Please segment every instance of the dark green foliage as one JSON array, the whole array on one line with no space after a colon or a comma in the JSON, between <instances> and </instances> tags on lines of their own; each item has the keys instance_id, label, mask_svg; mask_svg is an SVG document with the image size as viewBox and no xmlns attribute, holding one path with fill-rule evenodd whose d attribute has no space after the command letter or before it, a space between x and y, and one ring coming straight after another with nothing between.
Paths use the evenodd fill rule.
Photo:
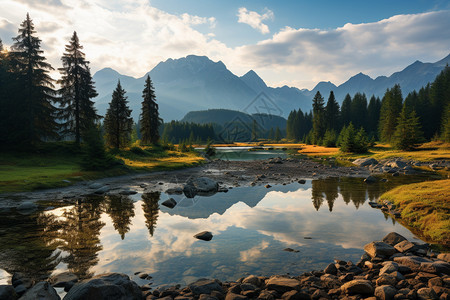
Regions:
<instances>
[{"instance_id":1,"label":"dark green foliage","mask_svg":"<svg viewBox=\"0 0 450 300\"><path fill-rule=\"evenodd\" d=\"M208 139L215 140L215 131L212 125L210 124L201 125L199 124L182 122L178 121L170 121L172 122L163 124L163 129L162 140L167 143L171 143L175 144L180 143L190 137L192 132L193 140L202 142L206 142Z\"/></svg>"},{"instance_id":2,"label":"dark green foliage","mask_svg":"<svg viewBox=\"0 0 450 300\"><path fill-rule=\"evenodd\" d=\"M269 132L268 136L268 140L272 140L274 139L274 135L275 135L273 127L272 127Z\"/></svg>"},{"instance_id":3,"label":"dark green foliage","mask_svg":"<svg viewBox=\"0 0 450 300\"><path fill-rule=\"evenodd\" d=\"M371 136L375 138L377 136L379 120L380 118L381 101L379 98L375 98L375 96L372 96L369 102L369 104L367 110L367 118L366 127L368 132Z\"/></svg>"},{"instance_id":4,"label":"dark green foliage","mask_svg":"<svg viewBox=\"0 0 450 300\"><path fill-rule=\"evenodd\" d=\"M340 150L343 152L358 153L363 153L367 152L369 146L369 142L365 131L362 126L357 133L352 123L351 122L348 126L344 126L340 134L339 141Z\"/></svg>"},{"instance_id":5,"label":"dark green foliage","mask_svg":"<svg viewBox=\"0 0 450 300\"><path fill-rule=\"evenodd\" d=\"M89 61L85 61L85 54L81 51L83 47L80 42L75 31L69 43L65 48L65 52L61 58L63 65L59 70L63 77L57 82L61 85L59 92L61 99L61 110L58 116L62 120L66 122L63 125L64 129L62 134L74 136L76 144L80 144L82 134L96 122L101 118L97 113L94 107L94 102L90 100L98 95L95 89L89 66Z\"/></svg>"},{"instance_id":6,"label":"dark green foliage","mask_svg":"<svg viewBox=\"0 0 450 300\"><path fill-rule=\"evenodd\" d=\"M281 132L279 128L280 127L277 127L275 133L275 139L277 142L281 140L282 134L281 136Z\"/></svg>"},{"instance_id":7,"label":"dark green foliage","mask_svg":"<svg viewBox=\"0 0 450 300\"><path fill-rule=\"evenodd\" d=\"M380 113L380 120L379 127L380 137L381 141L386 142L390 142L394 134L397 123L398 117L400 113L402 108L402 104L403 100L401 90L399 85L397 83L392 89L388 89L385 94L383 98Z\"/></svg>"},{"instance_id":8,"label":"dark green foliage","mask_svg":"<svg viewBox=\"0 0 450 300\"><path fill-rule=\"evenodd\" d=\"M450 142L450 103L446 106L445 110L444 119L443 117L441 132L442 132L441 136L442 140L446 142Z\"/></svg>"},{"instance_id":9,"label":"dark green foliage","mask_svg":"<svg viewBox=\"0 0 450 300\"><path fill-rule=\"evenodd\" d=\"M323 143L322 141L323 146L330 147L336 147L337 137L335 130L331 129L327 129L323 138Z\"/></svg>"},{"instance_id":10,"label":"dark green foliage","mask_svg":"<svg viewBox=\"0 0 450 300\"><path fill-rule=\"evenodd\" d=\"M83 146L85 153L84 159L82 161L82 168L86 170L103 170L108 168L112 166L114 161L112 157L106 153L105 146L101 130L100 130L99 126L93 125L85 131L84 134L84 141Z\"/></svg>"},{"instance_id":11,"label":"dark green foliage","mask_svg":"<svg viewBox=\"0 0 450 300\"><path fill-rule=\"evenodd\" d=\"M300 140L309 133L312 128L312 114L303 113L300 108L297 112L296 110L291 111L287 120L287 126L286 128L287 132L286 134L288 139L299 141Z\"/></svg>"},{"instance_id":12,"label":"dark green foliage","mask_svg":"<svg viewBox=\"0 0 450 300\"><path fill-rule=\"evenodd\" d=\"M405 104L403 107L397 121L398 125L393 136L393 143L395 148L402 150L412 150L424 141L420 123L418 118L414 110L410 110Z\"/></svg>"},{"instance_id":13,"label":"dark green foliage","mask_svg":"<svg viewBox=\"0 0 450 300\"><path fill-rule=\"evenodd\" d=\"M147 75L145 86L143 93L142 111L140 117L140 127L141 137L142 143L147 144L154 144L158 142L160 137L159 134L159 128L162 123L162 119L159 117L158 106L153 85L149 75Z\"/></svg>"},{"instance_id":14,"label":"dark green foliage","mask_svg":"<svg viewBox=\"0 0 450 300\"><path fill-rule=\"evenodd\" d=\"M258 126L256 120L253 120L252 124L251 141L256 141L258 137Z\"/></svg>"},{"instance_id":15,"label":"dark green foliage","mask_svg":"<svg viewBox=\"0 0 450 300\"><path fill-rule=\"evenodd\" d=\"M53 106L58 100L54 89L53 80L49 75L49 71L54 70L49 63L47 63L40 46L41 40L35 36L34 24L27 13L27 17L19 27L19 35L12 39L15 41L12 47L12 51L10 57L14 75L14 79L20 82L17 86L19 89L13 91L6 100L16 102L8 108L13 108L8 114L13 114L16 126L11 134L11 143L34 144L49 139L57 139L59 126L56 120L57 109Z\"/></svg>"},{"instance_id":16,"label":"dark green foliage","mask_svg":"<svg viewBox=\"0 0 450 300\"><path fill-rule=\"evenodd\" d=\"M127 105L128 101L126 100L125 91L121 86L120 81L119 81L115 90L112 95L112 101L111 101L105 117L104 124L106 138L106 142L108 146L118 149L125 146L129 144L130 140L130 136L133 126L133 121L131 117L131 110Z\"/></svg>"},{"instance_id":17,"label":"dark green foliage","mask_svg":"<svg viewBox=\"0 0 450 300\"><path fill-rule=\"evenodd\" d=\"M347 94L344 99L341 106L341 124L344 126L349 125L349 124L351 121L352 100L351 96L348 94Z\"/></svg>"},{"instance_id":18,"label":"dark green foliage","mask_svg":"<svg viewBox=\"0 0 450 300\"><path fill-rule=\"evenodd\" d=\"M336 100L333 91L330 91L330 93L325 109L325 119L327 126L326 126L328 130L338 130L340 126L339 122L340 118L340 114L339 105Z\"/></svg>"},{"instance_id":19,"label":"dark green foliage","mask_svg":"<svg viewBox=\"0 0 450 300\"><path fill-rule=\"evenodd\" d=\"M213 146L212 148L212 140L208 140L207 144L205 148L205 152L206 156L211 157L215 155L216 154L216 150Z\"/></svg>"},{"instance_id":20,"label":"dark green foliage","mask_svg":"<svg viewBox=\"0 0 450 300\"><path fill-rule=\"evenodd\" d=\"M366 94L356 93L353 98L352 100L351 107L351 120L355 127L358 128L362 126L365 127L367 122L367 99L365 95Z\"/></svg>"},{"instance_id":21,"label":"dark green foliage","mask_svg":"<svg viewBox=\"0 0 450 300\"><path fill-rule=\"evenodd\" d=\"M319 91L318 91L315 96L314 96L312 105L313 107L313 142L316 144L320 144L320 141L324 134L326 129L325 116L324 100Z\"/></svg>"}]
</instances>

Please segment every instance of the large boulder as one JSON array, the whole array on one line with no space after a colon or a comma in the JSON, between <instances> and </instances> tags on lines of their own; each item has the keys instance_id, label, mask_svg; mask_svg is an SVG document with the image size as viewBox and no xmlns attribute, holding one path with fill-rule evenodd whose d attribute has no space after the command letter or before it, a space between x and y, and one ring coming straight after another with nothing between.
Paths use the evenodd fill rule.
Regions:
<instances>
[{"instance_id":1,"label":"large boulder","mask_svg":"<svg viewBox=\"0 0 450 300\"><path fill-rule=\"evenodd\" d=\"M407 239L396 244L394 247L397 251L402 253L404 252L413 251L415 248L416 250L416 245L411 242L410 243Z\"/></svg>"},{"instance_id":2,"label":"large boulder","mask_svg":"<svg viewBox=\"0 0 450 300\"><path fill-rule=\"evenodd\" d=\"M74 274L70 272L64 272L50 277L49 280L53 287L65 287L68 285L72 285L79 281L78 277Z\"/></svg>"},{"instance_id":3,"label":"large boulder","mask_svg":"<svg viewBox=\"0 0 450 300\"><path fill-rule=\"evenodd\" d=\"M210 241L213 237L212 233L208 231L204 231L199 233L193 236L195 237L195 238L206 241Z\"/></svg>"},{"instance_id":4,"label":"large boulder","mask_svg":"<svg viewBox=\"0 0 450 300\"><path fill-rule=\"evenodd\" d=\"M373 258L376 257L388 257L396 253L396 252L395 248L388 244L384 242L372 242L366 245L365 244L364 249L367 254Z\"/></svg>"},{"instance_id":5,"label":"large boulder","mask_svg":"<svg viewBox=\"0 0 450 300\"><path fill-rule=\"evenodd\" d=\"M438 255L437 258L444 261L449 262L450 262L450 253L442 253Z\"/></svg>"},{"instance_id":6,"label":"large boulder","mask_svg":"<svg viewBox=\"0 0 450 300\"><path fill-rule=\"evenodd\" d=\"M266 283L267 288L270 290L274 290L281 293L284 293L291 290L300 290L301 286L299 281L295 279L279 276L272 276Z\"/></svg>"},{"instance_id":7,"label":"large boulder","mask_svg":"<svg viewBox=\"0 0 450 300\"><path fill-rule=\"evenodd\" d=\"M384 237L382 241L392 246L394 246L398 243L407 240L406 238L399 234L395 232L391 232Z\"/></svg>"},{"instance_id":8,"label":"large boulder","mask_svg":"<svg viewBox=\"0 0 450 300\"><path fill-rule=\"evenodd\" d=\"M400 257L396 257L395 256L394 261L401 265L409 267L411 270L415 271L419 271L422 263L430 263L434 262L426 258L417 256L402 256Z\"/></svg>"},{"instance_id":9,"label":"large boulder","mask_svg":"<svg viewBox=\"0 0 450 300\"><path fill-rule=\"evenodd\" d=\"M183 191L187 198L192 198L197 194L202 195L211 195L217 193L218 189L219 186L217 182L209 178L205 177L198 177L200 178L190 179L188 180L183 188Z\"/></svg>"},{"instance_id":10,"label":"large boulder","mask_svg":"<svg viewBox=\"0 0 450 300\"><path fill-rule=\"evenodd\" d=\"M450 263L449 263L442 261L437 261L435 262L425 262L420 264L420 266L419 270L423 272L438 274L442 273L448 275L450 275Z\"/></svg>"},{"instance_id":11,"label":"large boulder","mask_svg":"<svg viewBox=\"0 0 450 300\"><path fill-rule=\"evenodd\" d=\"M110 299L133 300L143 299L142 293L138 285L125 274L115 273L108 273L95 276L90 279L84 280L75 284L64 298L64 300L105 300Z\"/></svg>"},{"instance_id":12,"label":"large boulder","mask_svg":"<svg viewBox=\"0 0 450 300\"><path fill-rule=\"evenodd\" d=\"M375 165L378 164L378 161L373 158L360 158L353 161L353 164L363 167L371 165Z\"/></svg>"},{"instance_id":13,"label":"large boulder","mask_svg":"<svg viewBox=\"0 0 450 300\"><path fill-rule=\"evenodd\" d=\"M196 281L192 283L188 286L191 292L196 295L206 294L210 294L214 291L223 292L222 286L220 285L218 281L214 280L206 279L203 278Z\"/></svg>"},{"instance_id":14,"label":"large boulder","mask_svg":"<svg viewBox=\"0 0 450 300\"><path fill-rule=\"evenodd\" d=\"M167 207L172 209L173 208L177 205L177 203L173 198L169 198L171 199L165 200L166 201L162 202L162 206L163 205Z\"/></svg>"},{"instance_id":15,"label":"large boulder","mask_svg":"<svg viewBox=\"0 0 450 300\"><path fill-rule=\"evenodd\" d=\"M393 287L389 285L384 285L376 288L374 293L377 299L384 300L393 300L398 291Z\"/></svg>"},{"instance_id":16,"label":"large boulder","mask_svg":"<svg viewBox=\"0 0 450 300\"><path fill-rule=\"evenodd\" d=\"M351 295L359 294L366 295L371 295L374 293L374 289L370 281L368 280L355 279L346 283L341 286L341 291L346 294Z\"/></svg>"},{"instance_id":17,"label":"large boulder","mask_svg":"<svg viewBox=\"0 0 450 300\"><path fill-rule=\"evenodd\" d=\"M33 300L37 299L48 300L59 300L61 299L55 289L47 282L39 282L27 291L20 299L21 300Z\"/></svg>"}]
</instances>

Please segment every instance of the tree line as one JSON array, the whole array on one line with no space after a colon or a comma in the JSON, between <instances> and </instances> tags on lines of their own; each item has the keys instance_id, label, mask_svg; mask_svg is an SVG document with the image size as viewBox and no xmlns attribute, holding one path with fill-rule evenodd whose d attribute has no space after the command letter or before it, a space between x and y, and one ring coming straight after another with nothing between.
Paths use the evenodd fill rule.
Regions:
<instances>
[{"instance_id":1,"label":"tree line","mask_svg":"<svg viewBox=\"0 0 450 300\"><path fill-rule=\"evenodd\" d=\"M313 98L313 111L304 113L300 109L291 111L287 120L287 139L301 141L307 143L328 146L338 146L345 152L366 152L369 146L376 141L390 143L398 149L409 150L426 141L439 139L450 143L450 67L446 66L433 82L417 91L410 92L404 100L399 84L387 90L381 100L373 95L368 102L366 95L362 93L356 93L352 98L348 93L339 107L332 90L326 103L319 91Z\"/></svg>"},{"instance_id":2,"label":"tree line","mask_svg":"<svg viewBox=\"0 0 450 300\"><path fill-rule=\"evenodd\" d=\"M62 67L57 69L61 75L60 79L56 81L49 74L55 69L47 62L41 47L41 40L37 37L33 22L28 13L26 19L20 24L18 36L13 38L14 42L10 50L5 50L0 38L0 148L7 149L19 147L29 149L44 141L73 140L78 147L82 141L98 142L104 135L107 146L118 148L126 146L130 143L133 126L133 122L125 91L119 81L114 92L103 122L103 126L100 126L102 116L98 115L92 100L97 94L88 61L79 40L78 35L74 32L61 58ZM159 115L154 88L151 79L147 76L143 92L142 109L139 120L141 141L145 144L153 144L159 141L159 128L162 121ZM100 151L95 146L93 151ZM104 132L100 132L101 127Z\"/></svg>"}]
</instances>

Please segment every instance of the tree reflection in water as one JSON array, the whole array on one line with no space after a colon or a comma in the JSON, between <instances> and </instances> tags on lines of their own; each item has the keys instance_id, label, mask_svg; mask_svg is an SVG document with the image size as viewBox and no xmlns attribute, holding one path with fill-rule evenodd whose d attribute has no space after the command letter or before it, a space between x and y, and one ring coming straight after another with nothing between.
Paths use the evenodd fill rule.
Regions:
<instances>
[{"instance_id":1,"label":"tree reflection in water","mask_svg":"<svg viewBox=\"0 0 450 300\"><path fill-rule=\"evenodd\" d=\"M159 205L158 201L160 200L161 193L159 192L149 192L151 193L146 193L142 195L142 202L143 200L142 208L144 212L144 216L146 220L146 224L148 229L151 236L153 236L156 226L158 217L159 209Z\"/></svg>"},{"instance_id":2,"label":"tree reflection in water","mask_svg":"<svg viewBox=\"0 0 450 300\"><path fill-rule=\"evenodd\" d=\"M129 197L120 195L111 195L109 196L105 196L104 207L105 207L105 211L110 217L112 221L114 227L120 235L122 240L124 240L125 235L130 229L130 224L132 223L132 219L135 215L134 208L134 203Z\"/></svg>"}]
</instances>

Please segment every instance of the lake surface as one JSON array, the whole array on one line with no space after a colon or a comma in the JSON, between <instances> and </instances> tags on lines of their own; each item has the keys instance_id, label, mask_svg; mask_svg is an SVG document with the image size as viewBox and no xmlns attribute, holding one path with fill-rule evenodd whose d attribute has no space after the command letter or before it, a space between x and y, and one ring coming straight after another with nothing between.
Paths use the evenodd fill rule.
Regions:
<instances>
[{"instance_id":1,"label":"lake surface","mask_svg":"<svg viewBox=\"0 0 450 300\"><path fill-rule=\"evenodd\" d=\"M236 188L208 197L197 196L193 199L156 192L126 196L106 196L80 200L74 205L47 209L26 217L14 211L0 214L0 284L6 282L13 272L23 272L32 276L45 278L50 275L69 270L84 278L104 272L122 272L129 275L141 285L148 282L135 277L134 272L143 271L151 275L154 286L166 284L186 284L203 277L211 277L223 280L235 280L248 274L265 275L289 273L293 275L325 267L336 258L357 262L363 253L362 246L374 240L381 240L388 232L395 231L412 240L416 239L412 233L379 210L371 208L367 203L369 199L374 200L383 192L402 181L368 185L358 178L308 180L305 184L276 185L270 189L261 186ZM211 231L215 237L208 242L195 239L192 235L205 230ZM173 210L160 204L171 196L179 203ZM283 251L288 247L300 252Z\"/></svg>"}]
</instances>

